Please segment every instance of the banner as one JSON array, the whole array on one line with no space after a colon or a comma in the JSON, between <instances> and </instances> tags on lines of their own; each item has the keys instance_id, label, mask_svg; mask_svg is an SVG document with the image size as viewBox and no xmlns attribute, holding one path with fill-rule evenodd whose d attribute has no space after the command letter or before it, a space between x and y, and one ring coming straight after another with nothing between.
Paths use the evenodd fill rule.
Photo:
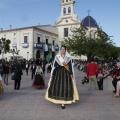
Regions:
<instances>
[{"instance_id":1,"label":"banner","mask_svg":"<svg viewBox=\"0 0 120 120\"><path fill-rule=\"evenodd\" d=\"M52 52L55 52L55 46L52 45Z\"/></svg>"},{"instance_id":2,"label":"banner","mask_svg":"<svg viewBox=\"0 0 120 120\"><path fill-rule=\"evenodd\" d=\"M45 52L48 51L48 45L47 44L43 44L43 49Z\"/></svg>"}]
</instances>

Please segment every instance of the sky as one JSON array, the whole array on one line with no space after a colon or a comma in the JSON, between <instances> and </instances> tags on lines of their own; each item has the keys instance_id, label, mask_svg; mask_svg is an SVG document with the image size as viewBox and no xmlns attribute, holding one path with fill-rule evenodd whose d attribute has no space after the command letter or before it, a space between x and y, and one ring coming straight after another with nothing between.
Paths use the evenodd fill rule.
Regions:
<instances>
[{"instance_id":1,"label":"sky","mask_svg":"<svg viewBox=\"0 0 120 120\"><path fill-rule=\"evenodd\" d=\"M61 0L0 0L0 28L3 28L4 30L9 29L9 25L12 25L12 28L17 28L30 26L39 25L45 25L49 24L54 25L60 15L61 9L60 5L59 4ZM119 31L120 25L120 0L75 0L76 3L75 4L74 8L75 12L78 16L78 19L82 20L84 18L88 15L88 12L86 11L90 10L90 15L96 20L99 25L111 38L116 45L120 47L120 29Z\"/></svg>"}]
</instances>

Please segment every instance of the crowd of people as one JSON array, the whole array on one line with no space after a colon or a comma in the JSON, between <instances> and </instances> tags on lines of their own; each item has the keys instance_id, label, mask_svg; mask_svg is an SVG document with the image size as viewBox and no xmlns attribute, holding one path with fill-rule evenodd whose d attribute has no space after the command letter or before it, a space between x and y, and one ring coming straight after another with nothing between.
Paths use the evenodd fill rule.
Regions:
<instances>
[{"instance_id":1,"label":"crowd of people","mask_svg":"<svg viewBox=\"0 0 120 120\"><path fill-rule=\"evenodd\" d=\"M96 89L103 90L103 83L106 77L107 78L109 76L113 79L112 82L113 86L115 90L113 92L115 93L114 97L119 97L120 95L120 62L118 61L101 61L97 59L92 58L87 61L83 61L77 60L75 62L75 68L76 66L79 71L81 71L86 72L86 76L82 81L83 85L84 83L88 83L88 89L91 90L91 86L93 82L94 84Z\"/></svg>"},{"instance_id":2,"label":"crowd of people","mask_svg":"<svg viewBox=\"0 0 120 120\"><path fill-rule=\"evenodd\" d=\"M37 88L40 89L45 87L45 70L47 67L47 73L50 73L52 68L52 61L51 59L48 63L45 59L32 59L28 61L29 60L22 59L24 60L21 60L17 61L19 60L10 61L0 60L0 94L4 93L3 85L2 84L2 80L4 84L7 85L9 84L8 77L10 73L12 75L11 79L14 80L14 90L18 90L20 89L21 81L23 73L22 71L25 70L26 72L27 77L30 70L31 76L31 80L33 81L32 86Z\"/></svg>"},{"instance_id":3,"label":"crowd of people","mask_svg":"<svg viewBox=\"0 0 120 120\"><path fill-rule=\"evenodd\" d=\"M44 59L37 59L25 60L25 59L20 61L14 60L16 61L0 61L0 94L4 93L3 85L2 84L2 79L4 83L4 84L9 85L8 80L8 75L13 73L11 79L14 80L14 90L18 90L20 89L21 81L23 73L22 70L25 70L28 77L29 73L29 69L31 73L32 86L38 89L42 89L45 88L45 71L50 74L50 78L45 96L45 99L56 104L62 104L62 109L66 109L64 104L69 104L73 103L77 100L79 100L79 96L76 85L75 79L74 68L72 67L76 67L79 71L87 73L84 79L82 80L82 84L87 83L88 83L88 90L90 91L92 87L92 84L94 84L96 90L103 90L103 86L104 80L106 77L111 76L113 80L112 82L114 89L115 87L114 94L115 92L114 97L119 97L120 95L120 62L116 61L101 61L97 59L94 59L94 57L91 58L86 61L77 60L73 60L68 52L66 46L61 46L60 51L60 52L55 56L54 63L52 59L48 62L43 58Z\"/></svg>"}]
</instances>

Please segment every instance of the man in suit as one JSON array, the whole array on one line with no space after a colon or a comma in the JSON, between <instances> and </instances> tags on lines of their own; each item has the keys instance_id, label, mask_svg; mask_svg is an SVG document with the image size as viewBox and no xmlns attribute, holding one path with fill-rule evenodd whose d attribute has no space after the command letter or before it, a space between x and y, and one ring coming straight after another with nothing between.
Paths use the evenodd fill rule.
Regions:
<instances>
[{"instance_id":1,"label":"man in suit","mask_svg":"<svg viewBox=\"0 0 120 120\"><path fill-rule=\"evenodd\" d=\"M15 69L14 74L15 78L14 83L14 90L19 90L20 89L21 79L21 75L23 75L20 65L18 64Z\"/></svg>"},{"instance_id":2,"label":"man in suit","mask_svg":"<svg viewBox=\"0 0 120 120\"><path fill-rule=\"evenodd\" d=\"M32 81L35 75L36 70L36 66L34 62L31 67L31 74L32 72L31 77L31 79Z\"/></svg>"},{"instance_id":3,"label":"man in suit","mask_svg":"<svg viewBox=\"0 0 120 120\"><path fill-rule=\"evenodd\" d=\"M29 65L28 61L26 61L26 67L25 65L26 69L26 75L28 75Z\"/></svg>"}]
</instances>

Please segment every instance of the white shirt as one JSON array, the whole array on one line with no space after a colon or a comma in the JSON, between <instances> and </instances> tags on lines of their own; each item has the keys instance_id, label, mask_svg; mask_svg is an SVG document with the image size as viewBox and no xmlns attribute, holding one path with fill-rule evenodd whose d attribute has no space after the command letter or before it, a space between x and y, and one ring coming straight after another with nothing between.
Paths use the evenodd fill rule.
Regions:
<instances>
[{"instance_id":1,"label":"white shirt","mask_svg":"<svg viewBox=\"0 0 120 120\"><path fill-rule=\"evenodd\" d=\"M26 64L26 68L28 68L28 64Z\"/></svg>"}]
</instances>

